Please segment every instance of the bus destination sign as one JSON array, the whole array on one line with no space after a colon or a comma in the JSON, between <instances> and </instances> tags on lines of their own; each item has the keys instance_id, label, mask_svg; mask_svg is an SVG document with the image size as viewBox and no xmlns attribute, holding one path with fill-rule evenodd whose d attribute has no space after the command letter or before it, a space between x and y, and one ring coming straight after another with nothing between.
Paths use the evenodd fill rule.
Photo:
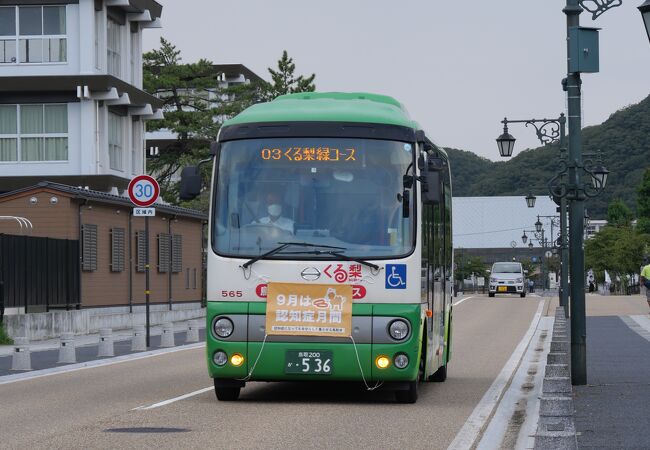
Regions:
<instances>
[{"instance_id":1,"label":"bus destination sign","mask_svg":"<svg viewBox=\"0 0 650 450\"><path fill-rule=\"evenodd\" d=\"M311 162L315 161L328 162L345 162L356 161L357 148L345 148L343 149L331 147L290 147L288 148L263 148L260 152L261 159L265 160L303 162Z\"/></svg>"}]
</instances>

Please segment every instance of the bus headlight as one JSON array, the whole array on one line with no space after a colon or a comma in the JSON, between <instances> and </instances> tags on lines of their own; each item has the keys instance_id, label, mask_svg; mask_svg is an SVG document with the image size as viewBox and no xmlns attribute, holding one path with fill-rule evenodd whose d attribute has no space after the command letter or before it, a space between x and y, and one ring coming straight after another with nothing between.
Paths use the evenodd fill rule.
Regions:
<instances>
[{"instance_id":1,"label":"bus headlight","mask_svg":"<svg viewBox=\"0 0 650 450\"><path fill-rule=\"evenodd\" d=\"M231 320L227 318L223 317L214 321L213 326L213 331L216 337L223 338L227 338L232 334L234 330L234 326Z\"/></svg>"},{"instance_id":2,"label":"bus headlight","mask_svg":"<svg viewBox=\"0 0 650 450\"><path fill-rule=\"evenodd\" d=\"M389 333L392 338L396 340L404 340L408 336L409 332L409 326L405 321L400 319L396 319L390 323L389 328Z\"/></svg>"},{"instance_id":3,"label":"bus headlight","mask_svg":"<svg viewBox=\"0 0 650 450\"><path fill-rule=\"evenodd\" d=\"M400 353L394 356L394 364L397 368L401 369L406 368L409 362L409 359L407 355L402 353Z\"/></svg>"},{"instance_id":4,"label":"bus headlight","mask_svg":"<svg viewBox=\"0 0 650 450\"><path fill-rule=\"evenodd\" d=\"M517 278L516 281L516 283L523 283L523 278Z\"/></svg>"},{"instance_id":5,"label":"bus headlight","mask_svg":"<svg viewBox=\"0 0 650 450\"><path fill-rule=\"evenodd\" d=\"M213 356L213 360L214 364L218 366L222 366L226 364L228 360L227 355L224 351L219 350L215 352Z\"/></svg>"}]
</instances>

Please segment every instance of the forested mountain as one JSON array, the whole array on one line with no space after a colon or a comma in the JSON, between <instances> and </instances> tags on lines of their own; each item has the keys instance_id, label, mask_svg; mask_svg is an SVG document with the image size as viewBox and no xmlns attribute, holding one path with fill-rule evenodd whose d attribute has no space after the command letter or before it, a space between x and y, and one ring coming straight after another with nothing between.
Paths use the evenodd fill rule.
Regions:
<instances>
[{"instance_id":1,"label":"forested mountain","mask_svg":"<svg viewBox=\"0 0 650 450\"><path fill-rule=\"evenodd\" d=\"M640 103L623 108L610 116L603 124L583 129L583 152L588 153L601 151L604 164L610 172L606 190L599 196L587 200L587 207L592 218L605 218L608 203L619 197L634 211L636 210L636 190L641 181L644 170L650 166L650 96ZM454 196L486 196L527 194L531 188L537 196L547 194L546 183L556 174L559 148L556 144L523 151L515 150L516 157L504 162L493 162L467 151L447 148L451 161ZM497 153L496 141L493 152Z\"/></svg>"}]
</instances>

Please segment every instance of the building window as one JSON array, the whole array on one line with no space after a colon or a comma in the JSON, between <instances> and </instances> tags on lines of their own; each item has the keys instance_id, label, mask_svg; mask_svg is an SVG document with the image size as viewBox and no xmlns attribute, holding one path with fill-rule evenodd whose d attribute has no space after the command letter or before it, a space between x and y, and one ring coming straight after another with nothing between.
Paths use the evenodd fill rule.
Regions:
<instances>
[{"instance_id":1,"label":"building window","mask_svg":"<svg viewBox=\"0 0 650 450\"><path fill-rule=\"evenodd\" d=\"M29 105L0 105L0 161L68 161L68 117L66 104L31 104Z\"/></svg>"},{"instance_id":2,"label":"building window","mask_svg":"<svg viewBox=\"0 0 650 450\"><path fill-rule=\"evenodd\" d=\"M172 243L171 241L172 247L172 273L178 273L182 272L182 235L173 234L172 239Z\"/></svg>"},{"instance_id":3,"label":"building window","mask_svg":"<svg viewBox=\"0 0 650 450\"><path fill-rule=\"evenodd\" d=\"M111 228L111 272L120 272L124 271L125 259L125 228Z\"/></svg>"},{"instance_id":4,"label":"building window","mask_svg":"<svg viewBox=\"0 0 650 450\"><path fill-rule=\"evenodd\" d=\"M144 231L136 231L136 272L146 272L146 235Z\"/></svg>"},{"instance_id":5,"label":"building window","mask_svg":"<svg viewBox=\"0 0 650 450\"><path fill-rule=\"evenodd\" d=\"M185 282L186 280L185 287L186 289L190 289L190 268L186 268L186 273Z\"/></svg>"},{"instance_id":6,"label":"building window","mask_svg":"<svg viewBox=\"0 0 650 450\"><path fill-rule=\"evenodd\" d=\"M192 283L193 289L197 289L197 269L195 268L193 268L193 281Z\"/></svg>"},{"instance_id":7,"label":"building window","mask_svg":"<svg viewBox=\"0 0 650 450\"><path fill-rule=\"evenodd\" d=\"M142 122L135 118L132 122L132 137L131 168L131 172L134 176L139 173L140 162L142 157L143 146L141 138L142 132Z\"/></svg>"},{"instance_id":8,"label":"building window","mask_svg":"<svg viewBox=\"0 0 650 450\"><path fill-rule=\"evenodd\" d=\"M18 129L16 109L16 105L0 105L0 161L18 161Z\"/></svg>"},{"instance_id":9,"label":"building window","mask_svg":"<svg viewBox=\"0 0 650 450\"><path fill-rule=\"evenodd\" d=\"M0 63L40 63L67 62L66 10L66 6L24 6L0 7Z\"/></svg>"},{"instance_id":10,"label":"building window","mask_svg":"<svg viewBox=\"0 0 650 450\"><path fill-rule=\"evenodd\" d=\"M97 225L91 224L83 224L81 232L82 232L81 242L82 250L82 270L87 271L97 271Z\"/></svg>"},{"instance_id":11,"label":"building window","mask_svg":"<svg viewBox=\"0 0 650 450\"><path fill-rule=\"evenodd\" d=\"M109 157L109 164L111 169L116 170L123 171L123 143L122 145L123 130L122 126L123 118L113 113L108 113L108 135Z\"/></svg>"},{"instance_id":12,"label":"building window","mask_svg":"<svg viewBox=\"0 0 650 450\"><path fill-rule=\"evenodd\" d=\"M113 20L109 18L107 21L107 71L108 73L117 77L121 77L121 26Z\"/></svg>"},{"instance_id":13,"label":"building window","mask_svg":"<svg viewBox=\"0 0 650 450\"><path fill-rule=\"evenodd\" d=\"M158 272L163 273L169 272L170 266L170 250L171 252L170 243L170 235L166 233L158 233Z\"/></svg>"}]
</instances>

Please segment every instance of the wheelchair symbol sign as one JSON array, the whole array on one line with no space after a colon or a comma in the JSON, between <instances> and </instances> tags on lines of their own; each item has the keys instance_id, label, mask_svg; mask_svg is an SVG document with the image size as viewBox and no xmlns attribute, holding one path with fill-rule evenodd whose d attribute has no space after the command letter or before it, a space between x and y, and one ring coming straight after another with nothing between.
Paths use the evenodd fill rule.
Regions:
<instances>
[{"instance_id":1,"label":"wheelchair symbol sign","mask_svg":"<svg viewBox=\"0 0 650 450\"><path fill-rule=\"evenodd\" d=\"M385 289L406 289L407 283L407 273L405 264L386 264L386 270Z\"/></svg>"}]
</instances>

